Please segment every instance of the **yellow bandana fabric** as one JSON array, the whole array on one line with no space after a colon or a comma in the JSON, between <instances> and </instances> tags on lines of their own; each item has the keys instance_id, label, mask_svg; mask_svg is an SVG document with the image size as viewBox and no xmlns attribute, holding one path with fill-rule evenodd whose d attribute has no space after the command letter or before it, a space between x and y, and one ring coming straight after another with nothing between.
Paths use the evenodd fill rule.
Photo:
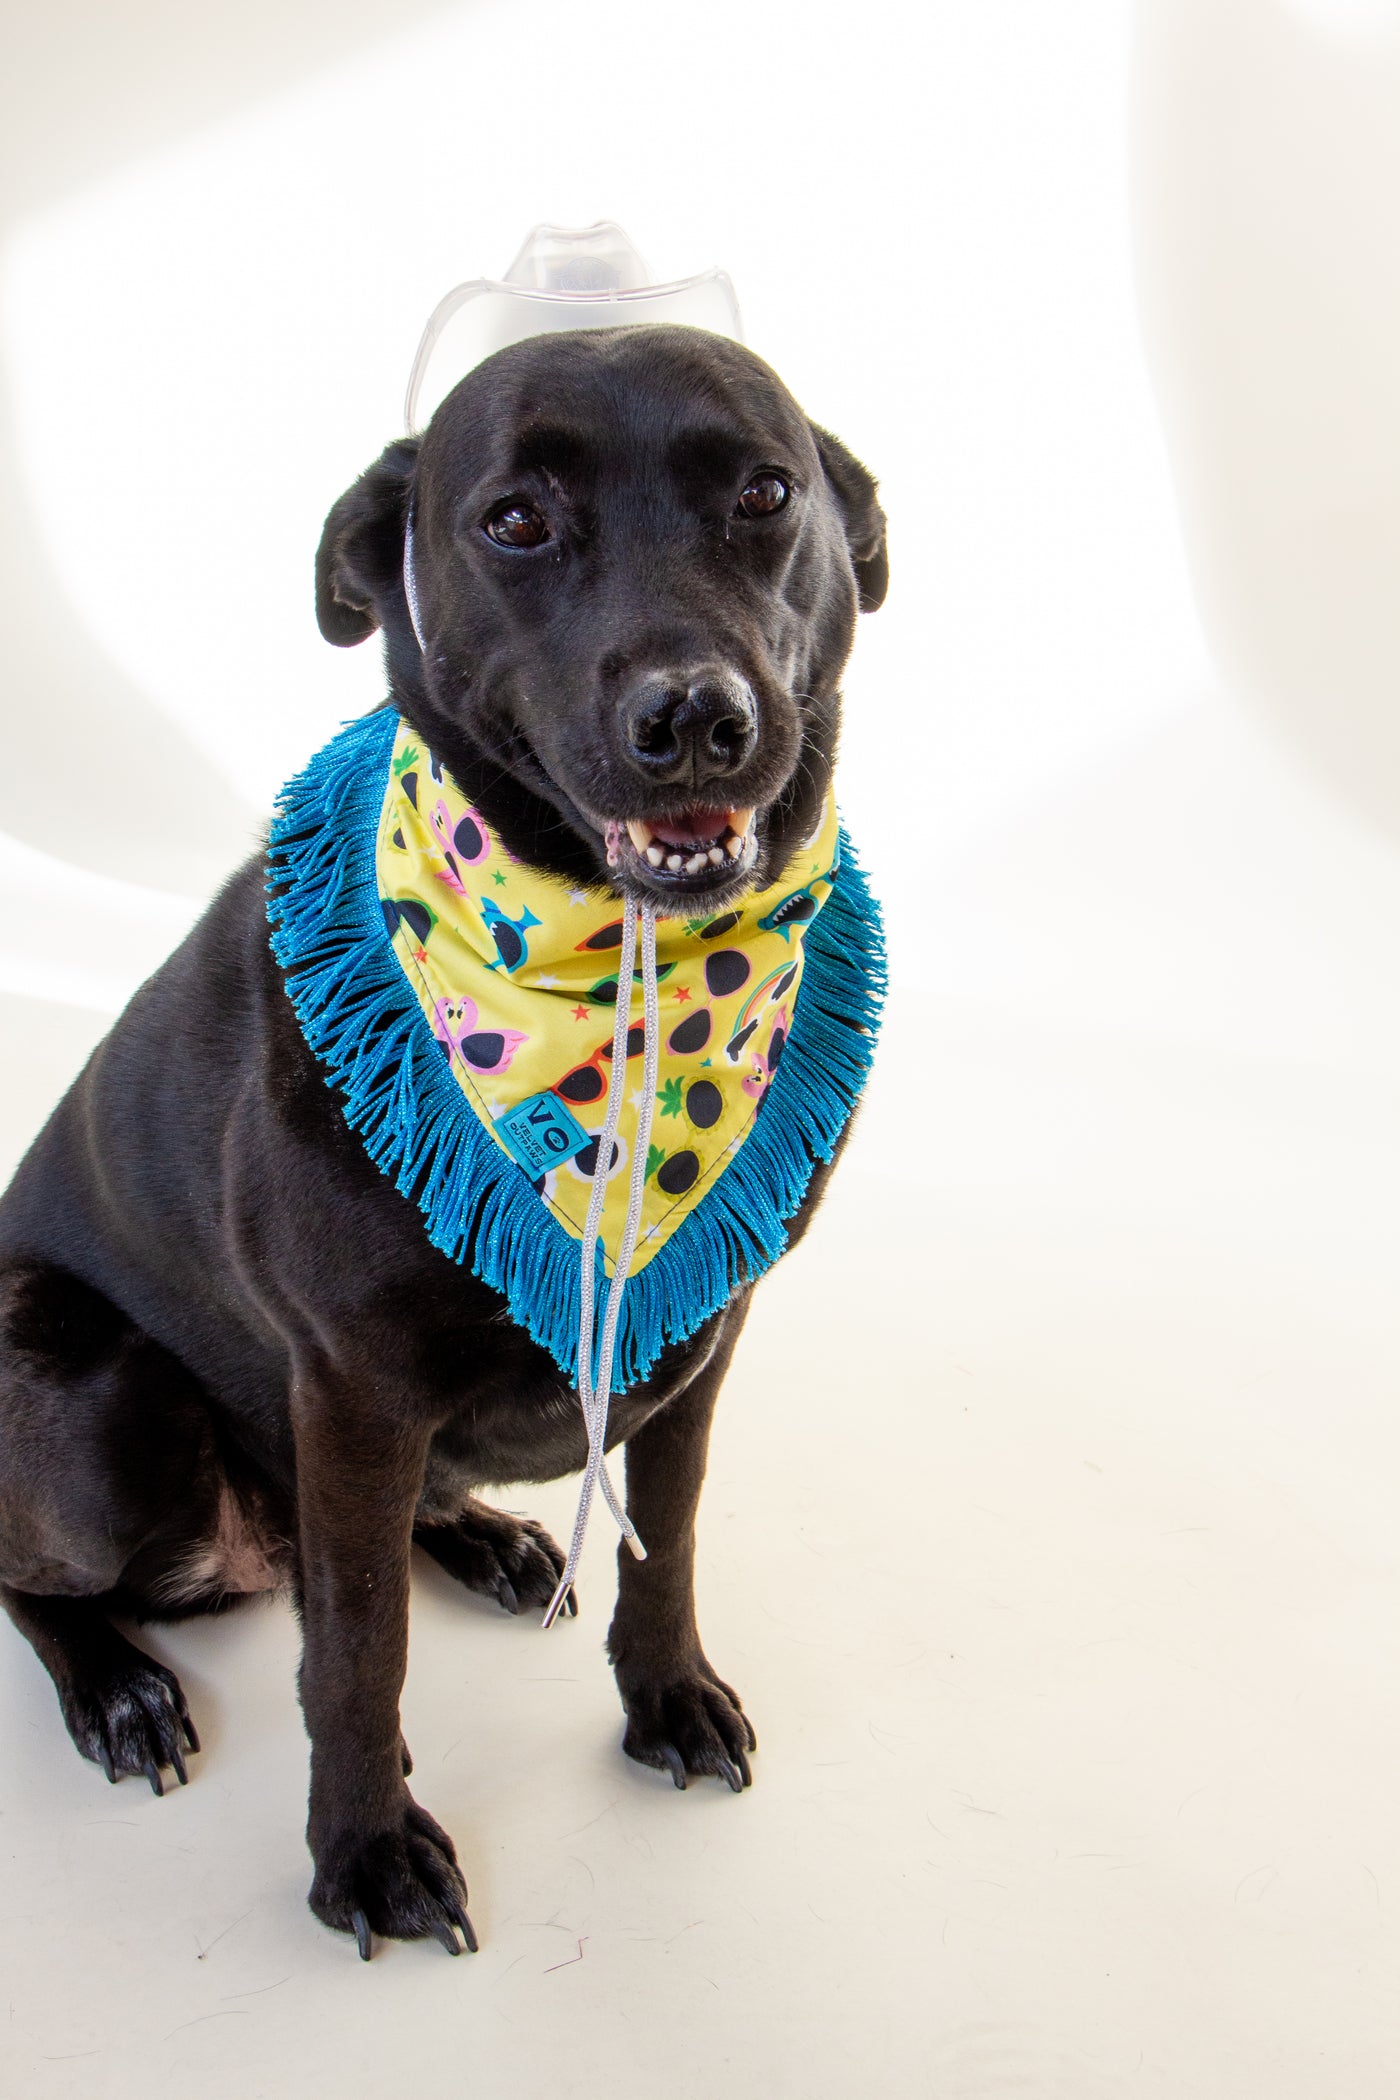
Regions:
<instances>
[{"instance_id":1,"label":"yellow bandana fabric","mask_svg":"<svg viewBox=\"0 0 1400 2100\"><path fill-rule=\"evenodd\" d=\"M622 912L618 898L601 887L573 887L516 860L407 723L398 723L375 844L376 882L395 957L466 1101L497 1145L522 1168L539 1197L574 1240L582 1241L610 1077ZM777 885L746 897L735 910L659 920L657 950L662 1019L659 1076L634 1274L648 1264L730 1165L760 1112L787 1040L804 971L803 935L830 894L839 854L837 812L831 797L816 831ZM635 1059L636 1082L625 1098L602 1220L608 1272L622 1233L642 1078L641 986L622 987L630 1011L629 1060Z\"/></svg>"}]
</instances>

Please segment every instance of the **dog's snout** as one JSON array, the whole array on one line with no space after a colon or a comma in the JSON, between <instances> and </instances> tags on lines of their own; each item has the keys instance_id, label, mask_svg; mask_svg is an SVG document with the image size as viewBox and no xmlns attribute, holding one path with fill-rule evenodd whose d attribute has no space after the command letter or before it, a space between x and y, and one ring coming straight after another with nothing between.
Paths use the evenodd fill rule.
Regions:
<instances>
[{"instance_id":1,"label":"dog's snout","mask_svg":"<svg viewBox=\"0 0 1400 2100\"><path fill-rule=\"evenodd\" d=\"M656 782L704 782L737 770L751 754L757 737L757 712L753 691L738 673L708 667L693 674L654 674L636 687L624 705L624 735L629 756Z\"/></svg>"}]
</instances>

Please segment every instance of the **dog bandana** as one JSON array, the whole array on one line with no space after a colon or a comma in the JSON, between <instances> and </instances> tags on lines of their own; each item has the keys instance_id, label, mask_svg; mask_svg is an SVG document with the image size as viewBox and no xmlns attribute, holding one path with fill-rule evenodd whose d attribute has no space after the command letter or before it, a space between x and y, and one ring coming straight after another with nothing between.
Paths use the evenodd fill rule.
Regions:
<instances>
[{"instance_id":1,"label":"dog bandana","mask_svg":"<svg viewBox=\"0 0 1400 2100\"><path fill-rule=\"evenodd\" d=\"M778 1257L817 1160L829 1159L862 1087L872 1054L886 976L880 920L829 797L816 829L776 884L723 911L661 917L599 885L575 886L515 859L410 725L386 710L346 727L283 792L269 850L271 942L303 1031L373 1160L421 1210L430 1240L503 1294L512 1315L577 1383L591 1441L576 1544L595 1477L635 1546L601 1461L609 1392L645 1377L666 1343L683 1340ZM602 1334L595 1343L593 1306L606 1293Z\"/></svg>"}]
</instances>

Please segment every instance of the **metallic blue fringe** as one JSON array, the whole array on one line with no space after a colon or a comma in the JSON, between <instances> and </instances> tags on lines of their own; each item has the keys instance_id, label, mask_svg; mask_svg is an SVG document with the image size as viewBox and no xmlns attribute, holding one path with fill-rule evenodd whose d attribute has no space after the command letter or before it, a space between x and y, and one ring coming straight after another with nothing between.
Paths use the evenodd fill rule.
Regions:
<instances>
[{"instance_id":1,"label":"metallic blue fringe","mask_svg":"<svg viewBox=\"0 0 1400 2100\"><path fill-rule=\"evenodd\" d=\"M422 1211L431 1243L505 1296L512 1315L573 1379L576 1371L580 1246L551 1215L521 1170L490 1137L461 1091L393 951L381 907L376 872L377 831L398 717L385 708L345 727L281 793L268 852L270 941L308 1045L322 1062L372 1160ZM787 1246L786 1224L803 1200L816 1160L829 1160L863 1087L872 1058L887 981L881 916L843 831L833 892L805 934L805 970L782 1062L739 1150L665 1246L626 1284L614 1381L623 1388L647 1376L666 1344L687 1339L743 1283L765 1272Z\"/></svg>"}]
</instances>

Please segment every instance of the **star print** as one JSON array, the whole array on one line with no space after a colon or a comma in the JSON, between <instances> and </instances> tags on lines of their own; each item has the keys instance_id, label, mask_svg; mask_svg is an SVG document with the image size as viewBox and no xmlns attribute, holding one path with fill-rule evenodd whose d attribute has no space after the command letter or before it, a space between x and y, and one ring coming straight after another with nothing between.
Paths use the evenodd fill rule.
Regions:
<instances>
[{"instance_id":1,"label":"star print","mask_svg":"<svg viewBox=\"0 0 1400 2100\"><path fill-rule=\"evenodd\" d=\"M688 1003L692 995L689 989L682 987L676 987L676 998L678 1003Z\"/></svg>"},{"instance_id":2,"label":"star print","mask_svg":"<svg viewBox=\"0 0 1400 2100\"><path fill-rule=\"evenodd\" d=\"M643 1089L634 1089L628 1096L630 1105L635 1109L640 1110L644 1096Z\"/></svg>"},{"instance_id":3,"label":"star print","mask_svg":"<svg viewBox=\"0 0 1400 2100\"><path fill-rule=\"evenodd\" d=\"M414 960L420 964L426 962L426 949L420 946L414 949Z\"/></svg>"},{"instance_id":4,"label":"star print","mask_svg":"<svg viewBox=\"0 0 1400 2100\"><path fill-rule=\"evenodd\" d=\"M586 891L575 889L568 892L568 902L571 906L580 905L586 905L588 901L588 896Z\"/></svg>"},{"instance_id":5,"label":"star print","mask_svg":"<svg viewBox=\"0 0 1400 2100\"><path fill-rule=\"evenodd\" d=\"M505 886L507 878L503 871L497 870L493 876L493 880L496 886Z\"/></svg>"},{"instance_id":6,"label":"star print","mask_svg":"<svg viewBox=\"0 0 1400 2100\"><path fill-rule=\"evenodd\" d=\"M573 1016L576 1021L588 1018L588 1007L580 1005L573 1008Z\"/></svg>"},{"instance_id":7,"label":"star print","mask_svg":"<svg viewBox=\"0 0 1400 2100\"><path fill-rule=\"evenodd\" d=\"M547 974L540 974L536 980L537 987L543 989L552 989L557 987L559 981L555 976Z\"/></svg>"}]
</instances>

